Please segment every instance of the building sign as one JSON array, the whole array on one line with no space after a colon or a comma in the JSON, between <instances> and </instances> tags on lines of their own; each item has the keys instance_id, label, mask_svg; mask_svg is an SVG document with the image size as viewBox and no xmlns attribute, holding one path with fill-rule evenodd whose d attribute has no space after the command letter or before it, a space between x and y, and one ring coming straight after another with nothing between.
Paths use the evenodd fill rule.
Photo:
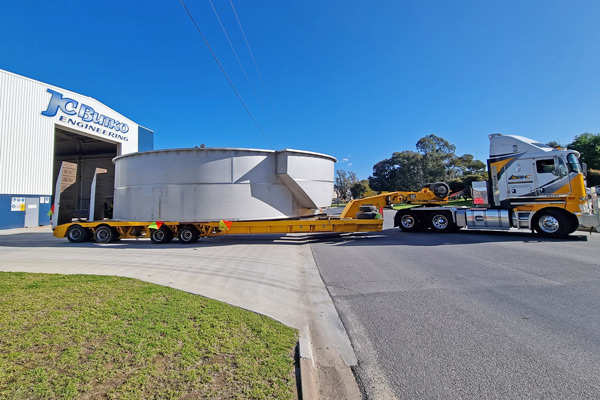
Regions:
<instances>
[{"instance_id":1,"label":"building sign","mask_svg":"<svg viewBox=\"0 0 600 400\"><path fill-rule=\"evenodd\" d=\"M25 198L23 197L12 197L11 200L11 211L17 212L24 211L25 211Z\"/></svg>"},{"instance_id":2,"label":"building sign","mask_svg":"<svg viewBox=\"0 0 600 400\"><path fill-rule=\"evenodd\" d=\"M73 99L65 97L60 93L51 89L47 89L51 96L47 109L40 114L48 117L52 117L56 116L59 110L66 115L59 116L60 122L116 139L124 141L128 141L128 137L126 134L130 128L126 123L118 121L95 111L92 107L79 102Z\"/></svg>"}]
</instances>

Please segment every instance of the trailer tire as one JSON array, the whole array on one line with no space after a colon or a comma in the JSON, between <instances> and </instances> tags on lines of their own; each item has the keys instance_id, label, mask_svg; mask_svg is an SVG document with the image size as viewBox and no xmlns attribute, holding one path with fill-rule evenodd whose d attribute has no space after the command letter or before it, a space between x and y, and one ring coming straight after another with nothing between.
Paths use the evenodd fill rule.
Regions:
<instances>
[{"instance_id":1,"label":"trailer tire","mask_svg":"<svg viewBox=\"0 0 600 400\"><path fill-rule=\"evenodd\" d=\"M359 206L359 210L362 212L377 212L377 208L375 206L371 205L362 205L364 206Z\"/></svg>"},{"instance_id":2,"label":"trailer tire","mask_svg":"<svg viewBox=\"0 0 600 400\"><path fill-rule=\"evenodd\" d=\"M430 189L438 199L443 199L447 197L450 191L449 187L446 183L442 182L437 182L432 184L431 185L429 189Z\"/></svg>"},{"instance_id":3,"label":"trailer tire","mask_svg":"<svg viewBox=\"0 0 600 400\"><path fill-rule=\"evenodd\" d=\"M540 236L551 238L561 238L567 236L571 231L572 227L567 216L558 210L548 209L550 210L541 210L534 216L533 223L533 227Z\"/></svg>"},{"instance_id":4,"label":"trailer tire","mask_svg":"<svg viewBox=\"0 0 600 400\"><path fill-rule=\"evenodd\" d=\"M446 211L433 211L428 215L429 225L432 231L435 232L445 233L455 231L456 229L456 225L452 219L450 212Z\"/></svg>"},{"instance_id":5,"label":"trailer tire","mask_svg":"<svg viewBox=\"0 0 600 400\"><path fill-rule=\"evenodd\" d=\"M114 242L118 237L118 233L115 229L111 227L106 225L101 226L97 227L94 233L94 240L98 243L104 244Z\"/></svg>"},{"instance_id":6,"label":"trailer tire","mask_svg":"<svg viewBox=\"0 0 600 400\"><path fill-rule=\"evenodd\" d=\"M397 224L402 231L409 232L417 232L422 230L422 224L416 212L409 210L399 210L395 217Z\"/></svg>"},{"instance_id":7,"label":"trailer tire","mask_svg":"<svg viewBox=\"0 0 600 400\"><path fill-rule=\"evenodd\" d=\"M163 225L158 229L151 229L150 238L153 243L158 244L165 244L170 242L173 238L173 233L170 229Z\"/></svg>"},{"instance_id":8,"label":"trailer tire","mask_svg":"<svg viewBox=\"0 0 600 400\"><path fill-rule=\"evenodd\" d=\"M371 211L367 212L357 212L356 215L356 219L374 219L376 218L378 213L375 211Z\"/></svg>"},{"instance_id":9,"label":"trailer tire","mask_svg":"<svg viewBox=\"0 0 600 400\"><path fill-rule=\"evenodd\" d=\"M90 239L90 233L89 229L85 228L80 225L76 224L71 226L67 229L66 236L69 241L73 243L79 243L87 241Z\"/></svg>"},{"instance_id":10,"label":"trailer tire","mask_svg":"<svg viewBox=\"0 0 600 400\"><path fill-rule=\"evenodd\" d=\"M197 241L199 237L199 233L197 229L193 226L185 226L180 229L179 230L178 239L180 243L185 244L189 244Z\"/></svg>"}]
</instances>

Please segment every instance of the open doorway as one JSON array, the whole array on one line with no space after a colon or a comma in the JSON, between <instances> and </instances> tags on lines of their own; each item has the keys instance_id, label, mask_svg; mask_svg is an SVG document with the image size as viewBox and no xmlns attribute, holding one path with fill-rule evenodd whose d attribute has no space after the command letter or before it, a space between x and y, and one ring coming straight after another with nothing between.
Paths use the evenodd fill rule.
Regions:
<instances>
[{"instance_id":1,"label":"open doorway","mask_svg":"<svg viewBox=\"0 0 600 400\"><path fill-rule=\"evenodd\" d=\"M119 144L84 135L56 127L54 143L53 188L52 194L56 193L56 183L62 162L66 161L77 165L76 182L69 188L67 193L61 194L59 223L70 222L74 219L88 219L90 207L91 187L96 168L101 168L107 171L97 176L95 218L111 218L114 184L114 165L111 160L120 154Z\"/></svg>"}]
</instances>

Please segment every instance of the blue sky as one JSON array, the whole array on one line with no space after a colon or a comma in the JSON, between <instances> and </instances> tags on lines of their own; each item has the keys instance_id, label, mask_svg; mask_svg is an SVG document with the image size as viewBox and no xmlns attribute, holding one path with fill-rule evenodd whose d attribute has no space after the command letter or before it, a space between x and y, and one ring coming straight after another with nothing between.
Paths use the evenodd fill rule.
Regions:
<instances>
[{"instance_id":1,"label":"blue sky","mask_svg":"<svg viewBox=\"0 0 600 400\"><path fill-rule=\"evenodd\" d=\"M263 80L255 68L228 0L211 0L248 75L247 80L234 55L208 0L186 0L187 6L267 139L258 131L227 82L179 1L32 2L4 2L0 16L0 68L95 98L138 123L155 131L155 149L206 145L210 147L291 148L320 152L338 157L338 168L356 172L361 179L372 173L372 165L397 151L414 150L418 138L434 133L456 145L458 154L470 153L483 160L487 159L489 133L519 134L543 141L570 142L577 133L600 132L600 1L400 1L243 1L232 0Z\"/></svg>"}]
</instances>

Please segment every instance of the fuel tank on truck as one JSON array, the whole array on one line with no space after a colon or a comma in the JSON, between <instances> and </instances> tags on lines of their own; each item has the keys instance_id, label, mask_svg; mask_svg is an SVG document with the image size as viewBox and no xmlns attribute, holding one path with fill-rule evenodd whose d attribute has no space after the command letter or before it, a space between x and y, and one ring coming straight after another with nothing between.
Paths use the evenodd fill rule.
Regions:
<instances>
[{"instance_id":1,"label":"fuel tank on truck","mask_svg":"<svg viewBox=\"0 0 600 400\"><path fill-rule=\"evenodd\" d=\"M287 149L279 151L235 148L190 148L152 151L128 154L114 158L115 168L114 219L124 221L163 221L196 222L204 221L273 219L306 216L318 213L320 209L331 205L334 186L334 164L337 160L331 156L311 152Z\"/></svg>"}]
</instances>

